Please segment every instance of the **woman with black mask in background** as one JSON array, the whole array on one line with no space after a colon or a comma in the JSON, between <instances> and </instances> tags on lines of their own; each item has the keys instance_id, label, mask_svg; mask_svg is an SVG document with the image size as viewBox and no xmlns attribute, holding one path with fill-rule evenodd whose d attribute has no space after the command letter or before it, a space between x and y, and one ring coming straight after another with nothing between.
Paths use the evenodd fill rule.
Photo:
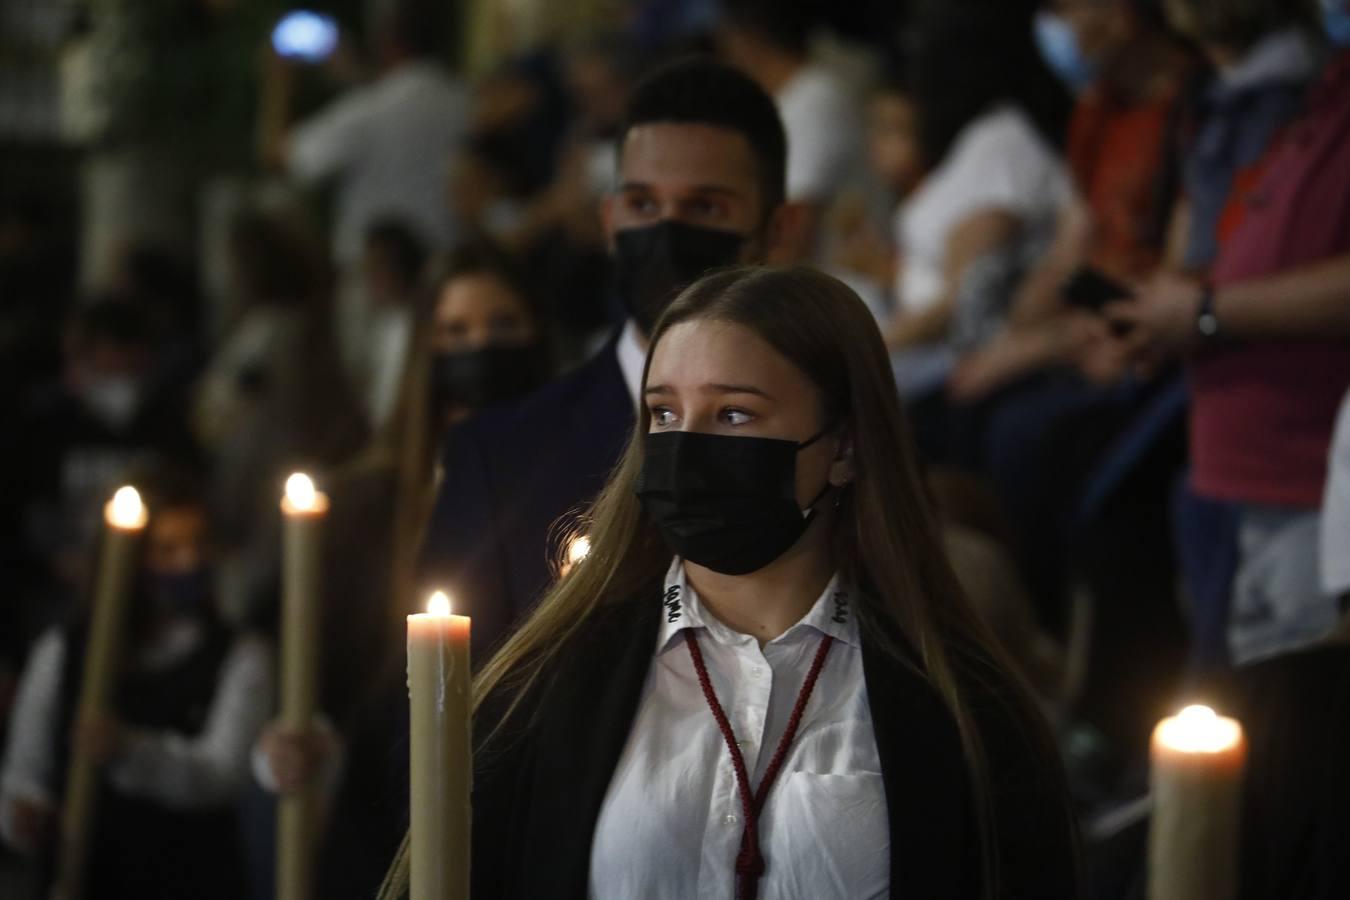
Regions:
<instances>
[{"instance_id":1,"label":"woman with black mask in background","mask_svg":"<svg viewBox=\"0 0 1350 900\"><path fill-rule=\"evenodd\" d=\"M432 498L441 443L448 428L482 409L513 399L541 384L550 372L550 355L524 279L512 257L492 243L467 244L432 262L417 309L398 403L387 425L368 450L323 480L331 501L324 556L324 627L323 716L309 733L285 732L276 721L267 727L255 751L254 768L258 781L271 792L288 793L319 777L333 793L336 806L324 854L322 894L327 897L369 897L398 838L402 810L388 788L399 725L388 716L401 708L404 685L399 624L415 603L414 563ZM271 886L271 855L275 842L263 834L253 843L255 891L262 897ZM336 783L339 756L349 757L341 784ZM260 813L255 821L270 830L271 818Z\"/></svg>"}]
</instances>

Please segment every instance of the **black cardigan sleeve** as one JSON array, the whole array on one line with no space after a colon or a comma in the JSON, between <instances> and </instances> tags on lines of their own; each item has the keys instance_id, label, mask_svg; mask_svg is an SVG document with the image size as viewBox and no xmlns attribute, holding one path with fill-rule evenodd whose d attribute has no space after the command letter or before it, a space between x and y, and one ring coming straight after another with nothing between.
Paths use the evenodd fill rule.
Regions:
<instances>
[{"instance_id":1,"label":"black cardigan sleeve","mask_svg":"<svg viewBox=\"0 0 1350 900\"><path fill-rule=\"evenodd\" d=\"M1079 898L1078 835L1059 754L1046 725L1034 717L1039 715L1023 693L1008 680L977 693L974 711L988 765L998 858L996 896L1002 898Z\"/></svg>"}]
</instances>

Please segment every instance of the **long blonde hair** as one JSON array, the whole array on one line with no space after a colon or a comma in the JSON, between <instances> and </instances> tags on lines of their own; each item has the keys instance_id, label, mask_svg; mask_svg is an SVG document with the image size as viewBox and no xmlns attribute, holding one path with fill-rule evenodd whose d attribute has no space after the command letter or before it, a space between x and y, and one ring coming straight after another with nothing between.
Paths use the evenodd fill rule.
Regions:
<instances>
[{"instance_id":1,"label":"long blonde hair","mask_svg":"<svg viewBox=\"0 0 1350 900\"><path fill-rule=\"evenodd\" d=\"M861 300L840 281L812 269L749 267L711 273L682 292L658 324L650 340L653 349L672 326L692 320L719 320L750 328L805 373L822 392L828 416L845 423L852 433L857 476L851 490L844 492L833 538L836 565L863 590L859 616L867 638L901 663L915 668L938 692L958 727L977 809L985 896L993 896L998 870L988 769L966 690L972 683L997 683L1005 696L1009 667L961 591L941 541L939 527L921 479L918 463L879 329ZM523 624L482 669L474 682L475 705L496 692L509 699L505 719L514 714L522 697L569 640L605 605L621 602L660 579L671 557L635 494L650 417L644 405L624 455L595 504L586 527L592 551L568 576L558 581ZM406 888L406 842L380 896L393 898ZM1026 721L1036 721L1031 702L1015 692L1026 712ZM491 732L477 741L480 748L493 741Z\"/></svg>"}]
</instances>

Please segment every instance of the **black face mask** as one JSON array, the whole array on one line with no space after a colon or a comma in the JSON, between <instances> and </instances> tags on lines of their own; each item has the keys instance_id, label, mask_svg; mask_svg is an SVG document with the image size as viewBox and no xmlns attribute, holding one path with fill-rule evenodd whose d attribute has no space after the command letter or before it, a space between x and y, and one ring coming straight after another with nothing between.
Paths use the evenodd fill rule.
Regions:
<instances>
[{"instance_id":1,"label":"black face mask","mask_svg":"<svg viewBox=\"0 0 1350 900\"><path fill-rule=\"evenodd\" d=\"M503 403L526 393L542 382L543 368L542 348L536 343L522 345L490 345L473 350L434 354L432 361L432 397L437 410L454 405L476 408Z\"/></svg>"},{"instance_id":2,"label":"black face mask","mask_svg":"<svg viewBox=\"0 0 1350 900\"><path fill-rule=\"evenodd\" d=\"M150 575L150 591L156 609L164 614L198 615L208 610L212 597L212 574L209 568L200 567L188 571L154 574Z\"/></svg>"},{"instance_id":3,"label":"black face mask","mask_svg":"<svg viewBox=\"0 0 1350 900\"><path fill-rule=\"evenodd\" d=\"M796 455L830 432L828 428L806 442L688 432L648 433L645 460L636 492L672 551L683 559L727 575L745 575L764 568L788 551L805 532L815 517L814 507L830 488L828 481L804 513L798 506L795 493Z\"/></svg>"},{"instance_id":4,"label":"black face mask","mask_svg":"<svg viewBox=\"0 0 1350 900\"><path fill-rule=\"evenodd\" d=\"M739 260L746 237L737 233L665 220L653 225L621 230L615 234L615 267L616 287L626 310L646 335L650 335L655 324L679 292L710 270L734 264Z\"/></svg>"}]
</instances>

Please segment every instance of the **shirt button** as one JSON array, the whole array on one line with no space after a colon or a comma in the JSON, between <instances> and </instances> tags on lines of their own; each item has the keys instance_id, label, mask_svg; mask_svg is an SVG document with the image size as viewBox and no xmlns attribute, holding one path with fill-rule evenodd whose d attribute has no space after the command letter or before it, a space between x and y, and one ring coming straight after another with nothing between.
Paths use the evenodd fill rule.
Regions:
<instances>
[{"instance_id":1,"label":"shirt button","mask_svg":"<svg viewBox=\"0 0 1350 900\"><path fill-rule=\"evenodd\" d=\"M751 668L751 675L757 678L763 676L763 670L761 666L756 666Z\"/></svg>"},{"instance_id":2,"label":"shirt button","mask_svg":"<svg viewBox=\"0 0 1350 900\"><path fill-rule=\"evenodd\" d=\"M727 825L733 825L737 824L739 820L737 816L729 814L724 817L723 822Z\"/></svg>"}]
</instances>

